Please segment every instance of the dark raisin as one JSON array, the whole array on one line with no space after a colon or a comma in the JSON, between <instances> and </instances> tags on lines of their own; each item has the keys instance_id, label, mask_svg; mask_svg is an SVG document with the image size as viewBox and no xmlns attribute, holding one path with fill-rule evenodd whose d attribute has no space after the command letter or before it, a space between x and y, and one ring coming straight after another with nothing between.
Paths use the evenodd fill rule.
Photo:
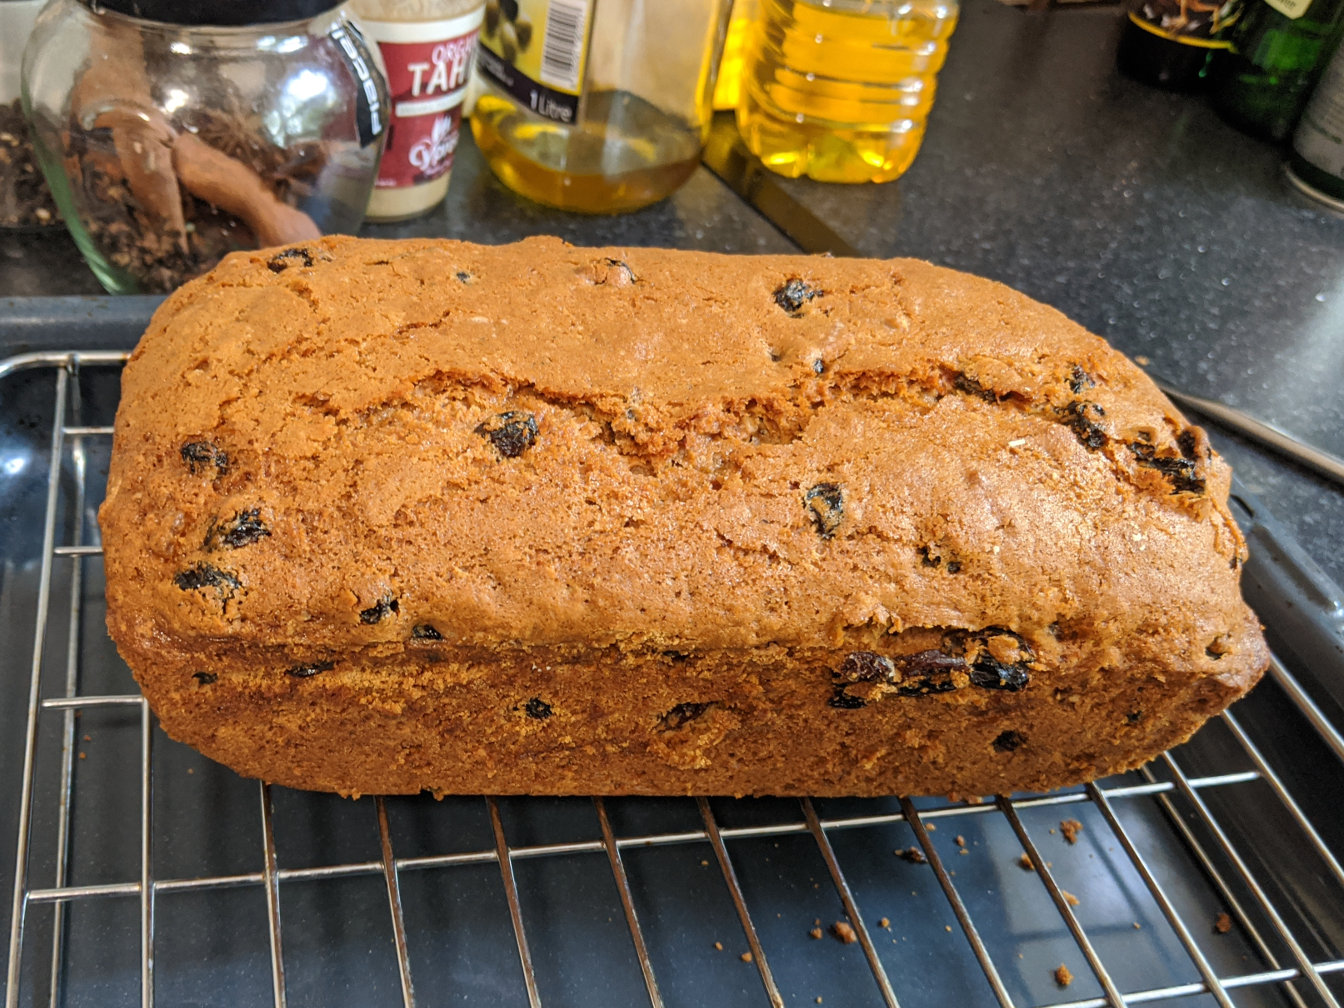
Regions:
<instances>
[{"instance_id":1,"label":"dark raisin","mask_svg":"<svg viewBox=\"0 0 1344 1008\"><path fill-rule=\"evenodd\" d=\"M844 515L843 489L836 483L825 482L814 485L804 494L804 502L819 535L826 539L831 538L842 522Z\"/></svg>"},{"instance_id":2,"label":"dark raisin","mask_svg":"<svg viewBox=\"0 0 1344 1008\"><path fill-rule=\"evenodd\" d=\"M218 677L216 673L201 671L193 673L192 678L202 685L207 685L215 683Z\"/></svg>"},{"instance_id":3,"label":"dark raisin","mask_svg":"<svg viewBox=\"0 0 1344 1008\"><path fill-rule=\"evenodd\" d=\"M1005 665L985 655L972 666L970 674L971 683L979 688L1004 690L1012 692L1020 691L1028 685L1030 676L1028 671L1016 665Z\"/></svg>"},{"instance_id":4,"label":"dark raisin","mask_svg":"<svg viewBox=\"0 0 1344 1008\"><path fill-rule=\"evenodd\" d=\"M828 701L829 706L839 709L858 709L866 707L867 703L863 698L850 695L845 690L843 686L837 685Z\"/></svg>"},{"instance_id":5,"label":"dark raisin","mask_svg":"<svg viewBox=\"0 0 1344 1008\"><path fill-rule=\"evenodd\" d=\"M857 651L847 654L839 669L833 674L836 678L848 683L871 682L893 682L895 678L895 666L892 659L869 651Z\"/></svg>"},{"instance_id":6,"label":"dark raisin","mask_svg":"<svg viewBox=\"0 0 1344 1008\"><path fill-rule=\"evenodd\" d=\"M290 247L282 250L272 257L268 264L273 271L279 272L291 265L300 264L306 267L311 267L314 263L314 258L310 249L303 247Z\"/></svg>"},{"instance_id":7,"label":"dark raisin","mask_svg":"<svg viewBox=\"0 0 1344 1008\"><path fill-rule=\"evenodd\" d=\"M436 628L429 624L419 624L412 627L411 637L415 640L429 640L438 641L443 639L441 634Z\"/></svg>"},{"instance_id":8,"label":"dark raisin","mask_svg":"<svg viewBox=\"0 0 1344 1008\"><path fill-rule=\"evenodd\" d=\"M1181 431L1176 440L1183 458L1193 461L1197 459L1198 440L1195 433L1192 429L1186 428Z\"/></svg>"},{"instance_id":9,"label":"dark raisin","mask_svg":"<svg viewBox=\"0 0 1344 1008\"><path fill-rule=\"evenodd\" d=\"M1095 387L1096 381L1080 365L1074 364L1071 369L1069 381L1069 388L1075 395L1079 395L1087 389Z\"/></svg>"},{"instance_id":10,"label":"dark raisin","mask_svg":"<svg viewBox=\"0 0 1344 1008\"><path fill-rule=\"evenodd\" d=\"M251 508L236 514L224 524L212 523L207 531L204 543L204 549L212 551L222 548L237 549L254 543L271 534L260 518L260 508Z\"/></svg>"},{"instance_id":11,"label":"dark raisin","mask_svg":"<svg viewBox=\"0 0 1344 1008\"><path fill-rule=\"evenodd\" d=\"M550 717L553 712L552 706L544 701L537 697L533 697L525 704L524 711L526 716L533 719L542 720Z\"/></svg>"},{"instance_id":12,"label":"dark raisin","mask_svg":"<svg viewBox=\"0 0 1344 1008\"><path fill-rule=\"evenodd\" d=\"M308 249L300 247L282 249L267 261L268 269L276 273L282 272L290 266L301 263L304 267L311 267L314 261L311 253Z\"/></svg>"},{"instance_id":13,"label":"dark raisin","mask_svg":"<svg viewBox=\"0 0 1344 1008\"><path fill-rule=\"evenodd\" d=\"M941 555L928 546L922 546L917 549L922 565L927 567L936 568L943 566L944 561ZM945 567L947 572L953 574L959 573L962 568L961 562L957 560L947 560Z\"/></svg>"},{"instance_id":14,"label":"dark raisin","mask_svg":"<svg viewBox=\"0 0 1344 1008\"><path fill-rule=\"evenodd\" d=\"M1131 712L1126 715L1126 724L1133 725L1139 723L1142 719L1143 715L1141 710L1137 710Z\"/></svg>"},{"instance_id":15,"label":"dark raisin","mask_svg":"<svg viewBox=\"0 0 1344 1008\"><path fill-rule=\"evenodd\" d=\"M1089 450L1098 450L1106 444L1107 437L1105 431L1096 421L1106 413L1100 405L1080 400L1075 400L1059 410L1065 424L1075 435L1081 444Z\"/></svg>"},{"instance_id":16,"label":"dark raisin","mask_svg":"<svg viewBox=\"0 0 1344 1008\"><path fill-rule=\"evenodd\" d=\"M472 275L468 272L464 270L458 270L455 275L458 280L463 283L467 283L472 279Z\"/></svg>"},{"instance_id":17,"label":"dark raisin","mask_svg":"<svg viewBox=\"0 0 1344 1008\"><path fill-rule=\"evenodd\" d=\"M306 678L311 677L334 668L334 662L328 661L315 662L295 665L285 669L287 675L297 678Z\"/></svg>"},{"instance_id":18,"label":"dark raisin","mask_svg":"<svg viewBox=\"0 0 1344 1008\"><path fill-rule=\"evenodd\" d=\"M370 607L359 612L360 623L368 625L377 624L389 615L398 613L399 605L398 600L390 596L385 596Z\"/></svg>"},{"instance_id":19,"label":"dark raisin","mask_svg":"<svg viewBox=\"0 0 1344 1008\"><path fill-rule=\"evenodd\" d=\"M691 657L690 653L673 650L666 650L662 652L662 656L673 662L685 662Z\"/></svg>"},{"instance_id":20,"label":"dark raisin","mask_svg":"<svg viewBox=\"0 0 1344 1008\"><path fill-rule=\"evenodd\" d=\"M209 441L193 441L182 444L180 451L181 458L193 475L199 475L209 467L214 467L218 476L228 472L229 460L227 453Z\"/></svg>"},{"instance_id":21,"label":"dark raisin","mask_svg":"<svg viewBox=\"0 0 1344 1008\"><path fill-rule=\"evenodd\" d=\"M174 582L179 589L188 591L211 587L219 589L222 594L231 594L233 590L241 587L241 583L235 575L208 564L203 563L179 572L174 578Z\"/></svg>"},{"instance_id":22,"label":"dark raisin","mask_svg":"<svg viewBox=\"0 0 1344 1008\"><path fill-rule=\"evenodd\" d=\"M712 706L712 702L685 702L675 706L660 717L657 728L661 731L674 730L699 717Z\"/></svg>"},{"instance_id":23,"label":"dark raisin","mask_svg":"<svg viewBox=\"0 0 1344 1008\"><path fill-rule=\"evenodd\" d=\"M509 411L500 414L475 428L475 433L488 438L502 458L517 458L535 443L538 435L538 428L534 415Z\"/></svg>"},{"instance_id":24,"label":"dark raisin","mask_svg":"<svg viewBox=\"0 0 1344 1008\"><path fill-rule=\"evenodd\" d=\"M826 370L825 361L819 358L813 361L812 367L815 373L819 375L824 374Z\"/></svg>"},{"instance_id":25,"label":"dark raisin","mask_svg":"<svg viewBox=\"0 0 1344 1008\"><path fill-rule=\"evenodd\" d=\"M978 380L964 373L958 372L953 379L954 388L963 393L974 396L990 403L997 403L1000 398L996 392L980 384Z\"/></svg>"},{"instance_id":26,"label":"dark raisin","mask_svg":"<svg viewBox=\"0 0 1344 1008\"><path fill-rule=\"evenodd\" d=\"M776 304L790 315L796 317L800 316L802 306L807 302L825 293L821 289L812 287L800 279L795 278L788 281L772 293Z\"/></svg>"},{"instance_id":27,"label":"dark raisin","mask_svg":"<svg viewBox=\"0 0 1344 1008\"><path fill-rule=\"evenodd\" d=\"M957 688L952 676L954 672L965 671L966 663L963 658L935 649L929 649L921 652L899 656L895 660L898 676L897 693L901 696L914 697L949 692Z\"/></svg>"},{"instance_id":28,"label":"dark raisin","mask_svg":"<svg viewBox=\"0 0 1344 1008\"><path fill-rule=\"evenodd\" d=\"M957 688L951 674L967 669L967 663L963 658L934 649L914 653L889 657L866 651L851 652L832 674L837 683L837 695L843 692L848 684L867 682L880 682L895 686L897 695L911 697L949 692ZM857 699L846 694L848 700Z\"/></svg>"},{"instance_id":29,"label":"dark raisin","mask_svg":"<svg viewBox=\"0 0 1344 1008\"><path fill-rule=\"evenodd\" d=\"M970 682L977 687L1015 692L1027 687L1030 679L1029 665L1035 658L1034 652L1023 637L1005 628L993 626L977 631L951 631L945 638L949 652L962 655L969 668ZM1020 657L1016 662L1002 662L994 656L988 645L990 639L1007 636L1013 640Z\"/></svg>"},{"instance_id":30,"label":"dark raisin","mask_svg":"<svg viewBox=\"0 0 1344 1008\"><path fill-rule=\"evenodd\" d=\"M1206 489L1206 481L1198 472L1198 463L1189 457L1159 456L1155 447L1144 442L1134 441L1127 445L1140 466L1153 469L1169 480L1172 486L1172 493L1186 492L1196 494L1203 494Z\"/></svg>"},{"instance_id":31,"label":"dark raisin","mask_svg":"<svg viewBox=\"0 0 1344 1008\"><path fill-rule=\"evenodd\" d=\"M1004 752L1013 752L1026 742L1025 736L1016 730L1007 730L998 735L993 741L994 749Z\"/></svg>"}]
</instances>

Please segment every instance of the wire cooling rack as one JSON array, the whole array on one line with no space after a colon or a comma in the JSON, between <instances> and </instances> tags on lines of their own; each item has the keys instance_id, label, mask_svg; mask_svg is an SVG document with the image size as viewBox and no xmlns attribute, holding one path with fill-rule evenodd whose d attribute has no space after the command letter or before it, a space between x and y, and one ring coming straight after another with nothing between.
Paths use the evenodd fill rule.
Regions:
<instances>
[{"instance_id":1,"label":"wire cooling rack","mask_svg":"<svg viewBox=\"0 0 1344 1008\"><path fill-rule=\"evenodd\" d=\"M844 800L373 798L351 801L248 782L163 737L103 630L101 554L94 516L105 478L121 353L32 354L1 363L0 505L10 516L0 527L0 825L13 869L5 1006L37 1005L660 1005L1113 1006L1336 1006L1344 996L1344 739L1290 670L1276 661L1265 684L1189 742L1137 772L1061 792L960 803L923 799Z\"/></svg>"}]
</instances>

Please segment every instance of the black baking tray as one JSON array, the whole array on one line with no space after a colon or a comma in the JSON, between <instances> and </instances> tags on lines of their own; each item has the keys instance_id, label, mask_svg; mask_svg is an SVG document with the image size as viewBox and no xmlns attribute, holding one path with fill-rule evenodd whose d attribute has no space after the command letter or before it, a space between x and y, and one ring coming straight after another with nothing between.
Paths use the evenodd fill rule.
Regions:
<instances>
[{"instance_id":1,"label":"black baking tray","mask_svg":"<svg viewBox=\"0 0 1344 1008\"><path fill-rule=\"evenodd\" d=\"M1344 763L1340 593L1271 518L1272 506L1237 489L1235 504L1253 550L1244 583L1281 660L1251 695L1184 745L1139 771L1061 792L957 802L929 799L850 800L367 798L354 801L246 782L159 733L103 628L102 573L95 513L103 491L121 363L157 303L153 299L61 298L0 304L0 892L10 895L5 1005L628 1005L1179 1006L1339 1005L1344 997Z\"/></svg>"}]
</instances>

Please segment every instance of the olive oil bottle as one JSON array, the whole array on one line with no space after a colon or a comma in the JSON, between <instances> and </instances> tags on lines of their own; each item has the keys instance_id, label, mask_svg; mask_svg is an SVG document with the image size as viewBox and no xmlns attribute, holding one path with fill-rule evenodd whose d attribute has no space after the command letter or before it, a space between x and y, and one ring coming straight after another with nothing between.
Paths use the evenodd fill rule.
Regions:
<instances>
[{"instance_id":1,"label":"olive oil bottle","mask_svg":"<svg viewBox=\"0 0 1344 1008\"><path fill-rule=\"evenodd\" d=\"M490 167L509 188L540 203L579 212L608 213L638 209L668 196L688 179L698 164L712 116L712 96L731 2L720 0L487 0L478 56L480 91L471 119L474 138Z\"/></svg>"}]
</instances>

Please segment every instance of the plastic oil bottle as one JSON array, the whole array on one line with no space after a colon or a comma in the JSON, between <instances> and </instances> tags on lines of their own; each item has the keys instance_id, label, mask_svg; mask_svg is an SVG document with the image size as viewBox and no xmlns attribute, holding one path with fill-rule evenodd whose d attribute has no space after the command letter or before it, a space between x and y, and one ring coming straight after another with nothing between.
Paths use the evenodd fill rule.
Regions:
<instances>
[{"instance_id":1,"label":"plastic oil bottle","mask_svg":"<svg viewBox=\"0 0 1344 1008\"><path fill-rule=\"evenodd\" d=\"M712 117L711 101L731 0L487 0L478 53L479 94L470 120L476 143L495 174L511 189L538 202L569 210L599 213L632 210L658 201L682 185L697 167Z\"/></svg>"},{"instance_id":2,"label":"plastic oil bottle","mask_svg":"<svg viewBox=\"0 0 1344 1008\"><path fill-rule=\"evenodd\" d=\"M791 178L803 175L826 182L881 182L896 178L908 168L920 147L935 94L936 83L959 12L958 0L759 0L759 14L747 41L736 121L746 146L771 170Z\"/></svg>"}]
</instances>

